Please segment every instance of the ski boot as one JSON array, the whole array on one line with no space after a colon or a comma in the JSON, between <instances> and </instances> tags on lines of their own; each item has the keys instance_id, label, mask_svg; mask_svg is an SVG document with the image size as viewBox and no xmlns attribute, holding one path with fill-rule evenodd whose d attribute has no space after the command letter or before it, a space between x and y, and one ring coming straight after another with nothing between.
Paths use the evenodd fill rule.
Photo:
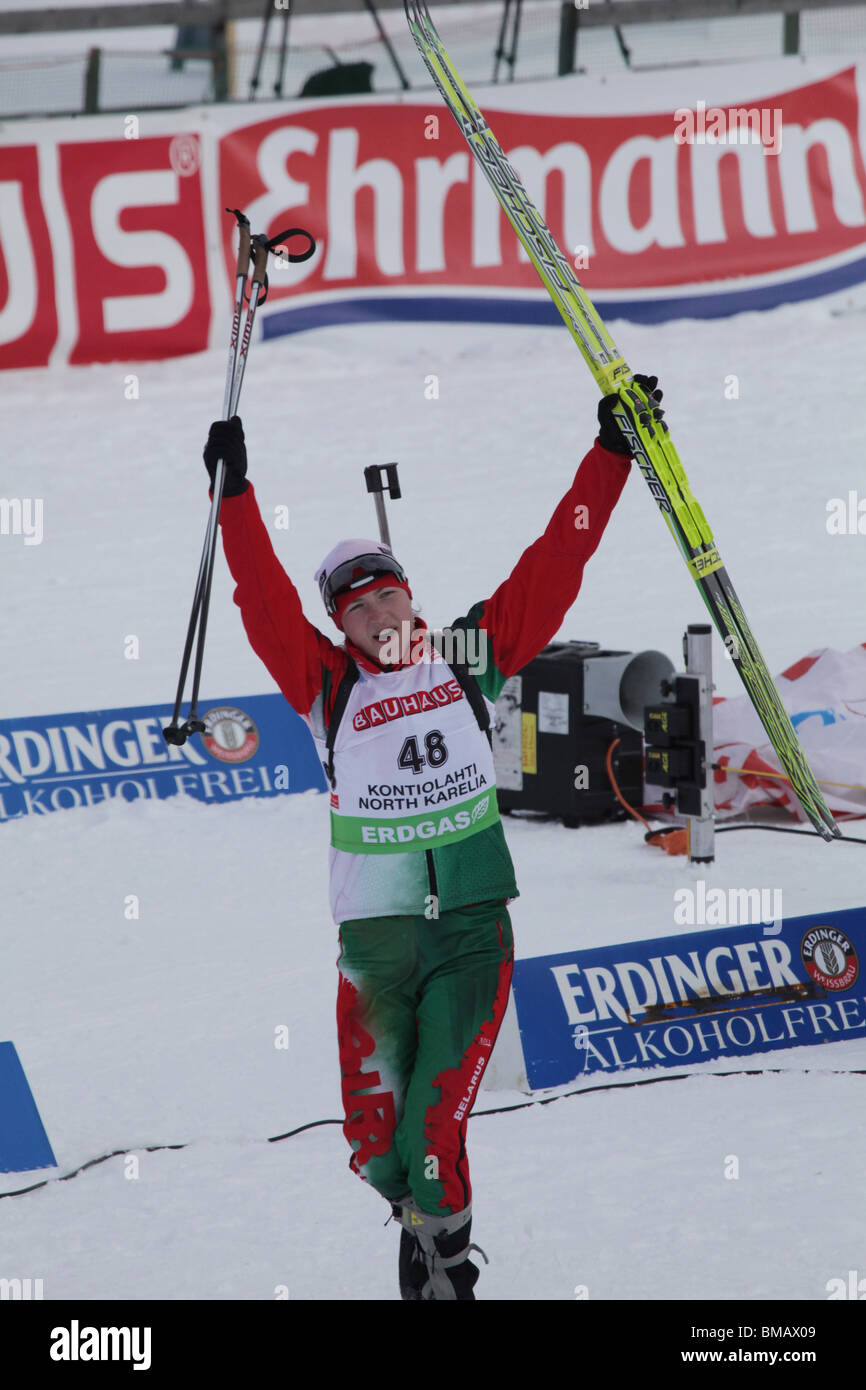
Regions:
<instances>
[{"instance_id":1,"label":"ski boot","mask_svg":"<svg viewBox=\"0 0 866 1390\"><path fill-rule=\"evenodd\" d=\"M463 1210L451 1216L438 1216L422 1211L408 1193L399 1203L392 1203L392 1211L401 1224L399 1271L401 1298L407 1301L475 1301L474 1286L481 1272L468 1258L470 1251L477 1250L488 1264L486 1254L469 1241L471 1226L471 1203Z\"/></svg>"}]
</instances>

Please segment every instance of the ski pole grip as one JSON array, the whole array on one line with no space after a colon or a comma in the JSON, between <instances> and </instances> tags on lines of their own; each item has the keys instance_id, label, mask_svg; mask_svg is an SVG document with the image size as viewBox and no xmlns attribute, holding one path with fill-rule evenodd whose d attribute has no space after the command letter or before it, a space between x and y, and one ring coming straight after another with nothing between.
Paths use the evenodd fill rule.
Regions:
<instances>
[{"instance_id":1,"label":"ski pole grip","mask_svg":"<svg viewBox=\"0 0 866 1390\"><path fill-rule=\"evenodd\" d=\"M260 234L251 239L251 245L254 249L253 256L253 271L252 282L264 286L266 279L267 260L270 247L266 238Z\"/></svg>"},{"instance_id":2,"label":"ski pole grip","mask_svg":"<svg viewBox=\"0 0 866 1390\"><path fill-rule=\"evenodd\" d=\"M225 208L225 211L233 214L237 220L239 236L236 275L246 277L249 271L251 242L250 223L244 214L238 209Z\"/></svg>"},{"instance_id":3,"label":"ski pole grip","mask_svg":"<svg viewBox=\"0 0 866 1390\"><path fill-rule=\"evenodd\" d=\"M237 276L243 275L245 279L249 272L251 242L249 224L240 223L239 228L239 237L237 267Z\"/></svg>"}]
</instances>

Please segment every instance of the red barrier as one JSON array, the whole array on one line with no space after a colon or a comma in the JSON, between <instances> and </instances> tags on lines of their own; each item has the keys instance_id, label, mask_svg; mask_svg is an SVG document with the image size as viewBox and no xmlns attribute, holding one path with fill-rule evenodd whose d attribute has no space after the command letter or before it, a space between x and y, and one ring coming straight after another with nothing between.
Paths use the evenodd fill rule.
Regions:
<instances>
[{"instance_id":1,"label":"red barrier","mask_svg":"<svg viewBox=\"0 0 866 1390\"><path fill-rule=\"evenodd\" d=\"M230 304L234 263L233 224L223 207L241 207L259 230L272 235L288 223L308 227L319 243L315 257L302 265L272 268L269 312L290 305L374 294L380 317L389 292L434 297L449 289L514 302L515 292L541 291L534 271L451 120L431 94L403 100L215 108L148 116L148 138L118 136L118 117L16 126L17 143L0 144L0 367L153 360L199 351L212 342L212 308ZM647 91L648 114L622 114L609 88L606 113L598 113L578 80L499 92L485 102L491 125L590 294L612 297L629 295L643 308L655 298L703 294L723 313L770 304L749 302L747 291L770 286L778 301L822 293L866 278L866 169L860 138L858 71L853 67L747 104L674 108L677 90L695 89L696 75L659 74L622 94ZM779 76L778 64L754 69L756 86ZM734 69L714 84L744 86L744 72ZM579 100L592 114L561 114Z\"/></svg>"}]
</instances>

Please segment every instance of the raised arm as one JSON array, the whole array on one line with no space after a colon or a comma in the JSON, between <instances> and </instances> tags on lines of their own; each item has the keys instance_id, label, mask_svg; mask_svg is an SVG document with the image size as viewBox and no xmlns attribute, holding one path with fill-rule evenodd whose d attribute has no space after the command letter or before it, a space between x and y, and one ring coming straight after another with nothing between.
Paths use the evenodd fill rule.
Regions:
<instances>
[{"instance_id":1,"label":"raised arm","mask_svg":"<svg viewBox=\"0 0 866 1390\"><path fill-rule=\"evenodd\" d=\"M585 565L597 548L629 474L632 453L611 412L619 397L613 395L598 402L599 434L578 469L570 489L559 502L542 536L525 550L512 571L489 599L477 604L454 627L476 627L487 636L485 669L478 673L479 683L486 697L495 701L506 679L527 665L554 637L581 587ZM654 420L661 422L664 414L658 407L662 397L656 378L636 377L651 393Z\"/></svg>"},{"instance_id":2,"label":"raised arm","mask_svg":"<svg viewBox=\"0 0 866 1390\"><path fill-rule=\"evenodd\" d=\"M308 714L329 672L337 672L345 663L345 655L305 618L297 591L277 558L258 507L253 488L246 477L246 456L240 419L212 425L204 460L213 479L217 457L224 457L226 470L220 517L225 555L236 586L234 595L249 641L292 707L301 715Z\"/></svg>"},{"instance_id":3,"label":"raised arm","mask_svg":"<svg viewBox=\"0 0 866 1390\"><path fill-rule=\"evenodd\" d=\"M477 619L479 628L486 630L496 667L504 678L514 674L531 661L555 635L580 591L585 565L597 548L630 471L630 459L611 452L596 442L579 466L572 485L557 506L542 536L525 550L508 577L482 605Z\"/></svg>"}]
</instances>

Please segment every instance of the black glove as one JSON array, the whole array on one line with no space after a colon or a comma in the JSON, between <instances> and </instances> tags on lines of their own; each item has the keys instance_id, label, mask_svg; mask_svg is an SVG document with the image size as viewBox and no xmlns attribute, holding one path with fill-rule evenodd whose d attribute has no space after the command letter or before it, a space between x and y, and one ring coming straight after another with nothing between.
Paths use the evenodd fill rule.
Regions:
<instances>
[{"instance_id":1,"label":"black glove","mask_svg":"<svg viewBox=\"0 0 866 1390\"><path fill-rule=\"evenodd\" d=\"M601 445L610 451L633 458L633 451L613 417L613 408L621 401L617 392L602 398L598 405L599 433L598 438ZM663 397L663 393L657 389L658 378L635 374L633 380L648 394L651 404L651 409L644 408L642 402L632 401L632 408L644 424L650 424L654 421L659 423L663 431L667 432L667 426L663 423L664 411L657 408Z\"/></svg>"},{"instance_id":2,"label":"black glove","mask_svg":"<svg viewBox=\"0 0 866 1390\"><path fill-rule=\"evenodd\" d=\"M247 460L241 417L235 416L227 421L216 421L211 425L203 456L213 491L217 465L220 458L224 459L224 472L223 497L238 496L250 486L246 478Z\"/></svg>"}]
</instances>

